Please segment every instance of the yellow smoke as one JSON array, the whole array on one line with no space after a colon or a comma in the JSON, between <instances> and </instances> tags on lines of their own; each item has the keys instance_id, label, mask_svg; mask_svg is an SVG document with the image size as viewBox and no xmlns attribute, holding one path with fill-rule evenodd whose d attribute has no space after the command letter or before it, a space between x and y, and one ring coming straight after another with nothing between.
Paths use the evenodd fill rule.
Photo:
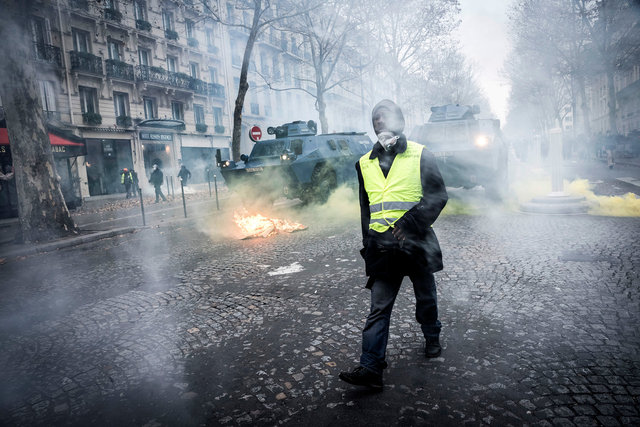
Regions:
<instances>
[{"instance_id":1,"label":"yellow smoke","mask_svg":"<svg viewBox=\"0 0 640 427\"><path fill-rule=\"evenodd\" d=\"M640 199L635 193L628 193L622 196L599 196L594 194L591 190L591 186L587 179L579 179L569 183L565 182L565 187L570 194L578 194L585 197L589 205L589 214L604 216L629 217L640 217Z\"/></svg>"},{"instance_id":2,"label":"yellow smoke","mask_svg":"<svg viewBox=\"0 0 640 427\"><path fill-rule=\"evenodd\" d=\"M592 186L587 179L577 179L571 182L564 180L564 189L565 193L575 196L580 195L585 197L588 208L588 214L602 216L631 217L640 217L640 199L635 193L628 193L622 196L600 196L595 194L592 190ZM551 185L551 179L548 177L536 177L536 178L520 181L512 184L511 191L516 197L518 203L522 203L529 202L532 198L545 196L550 193Z\"/></svg>"}]
</instances>

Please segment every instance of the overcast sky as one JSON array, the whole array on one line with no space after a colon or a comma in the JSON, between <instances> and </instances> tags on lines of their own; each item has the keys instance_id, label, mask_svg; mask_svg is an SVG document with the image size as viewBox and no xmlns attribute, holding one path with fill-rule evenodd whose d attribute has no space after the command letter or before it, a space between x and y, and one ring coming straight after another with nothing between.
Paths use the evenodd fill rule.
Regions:
<instances>
[{"instance_id":1,"label":"overcast sky","mask_svg":"<svg viewBox=\"0 0 640 427\"><path fill-rule=\"evenodd\" d=\"M475 67L477 80L487 96L494 114L504 124L505 117L507 112L507 99L509 92L509 87L506 80L500 74L504 60L510 48L507 38L507 12L512 0L460 0L461 12L461 20L459 35L463 52Z\"/></svg>"}]
</instances>

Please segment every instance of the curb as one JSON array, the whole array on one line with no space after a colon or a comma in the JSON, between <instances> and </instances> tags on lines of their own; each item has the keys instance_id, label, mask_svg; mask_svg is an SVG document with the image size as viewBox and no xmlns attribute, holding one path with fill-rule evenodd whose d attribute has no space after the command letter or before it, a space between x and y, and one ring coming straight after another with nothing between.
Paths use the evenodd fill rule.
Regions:
<instances>
[{"instance_id":1,"label":"curb","mask_svg":"<svg viewBox=\"0 0 640 427\"><path fill-rule=\"evenodd\" d=\"M132 233L140 229L147 228L140 226L136 226L134 227L126 227L93 233L82 236L67 238L51 242L40 244L27 246L9 251L5 253L0 253L0 257L5 258L10 258L20 256L29 255L47 252L92 242L103 239L112 237L123 234Z\"/></svg>"}]
</instances>

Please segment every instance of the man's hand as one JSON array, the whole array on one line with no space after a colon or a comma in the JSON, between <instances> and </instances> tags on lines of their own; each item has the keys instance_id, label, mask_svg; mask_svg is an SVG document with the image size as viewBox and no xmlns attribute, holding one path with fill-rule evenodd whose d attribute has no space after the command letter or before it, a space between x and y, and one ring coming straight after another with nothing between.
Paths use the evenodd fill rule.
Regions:
<instances>
[{"instance_id":1,"label":"man's hand","mask_svg":"<svg viewBox=\"0 0 640 427\"><path fill-rule=\"evenodd\" d=\"M402 242L403 241L406 239L406 236L403 230L397 226L395 226L392 230L392 232L395 238L400 241Z\"/></svg>"}]
</instances>

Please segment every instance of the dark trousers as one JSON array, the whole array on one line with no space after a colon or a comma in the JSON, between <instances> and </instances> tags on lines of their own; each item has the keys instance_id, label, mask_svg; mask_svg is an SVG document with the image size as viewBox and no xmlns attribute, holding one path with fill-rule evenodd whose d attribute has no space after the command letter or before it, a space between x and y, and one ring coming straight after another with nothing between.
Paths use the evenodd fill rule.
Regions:
<instances>
[{"instance_id":1,"label":"dark trousers","mask_svg":"<svg viewBox=\"0 0 640 427\"><path fill-rule=\"evenodd\" d=\"M404 275L399 275L377 277L371 288L371 305L370 312L363 330L362 350L360 365L380 375L387 365L385 358L388 339L390 320L392 309L403 279ZM426 339L438 338L441 330L441 324L438 319L437 298L436 286L433 274L423 271L408 274L413 284L416 301L416 308L415 315L418 322Z\"/></svg>"},{"instance_id":2,"label":"dark trousers","mask_svg":"<svg viewBox=\"0 0 640 427\"><path fill-rule=\"evenodd\" d=\"M131 189L131 183L125 183L126 196L127 200L129 197L134 195L132 190Z\"/></svg>"},{"instance_id":3,"label":"dark trousers","mask_svg":"<svg viewBox=\"0 0 640 427\"><path fill-rule=\"evenodd\" d=\"M156 199L155 200L156 204L159 200L159 196L160 197L164 200L162 201L167 201L166 197L164 195L161 190L161 186L160 185L156 185L155 187L154 185L155 191L155 195Z\"/></svg>"}]
</instances>

